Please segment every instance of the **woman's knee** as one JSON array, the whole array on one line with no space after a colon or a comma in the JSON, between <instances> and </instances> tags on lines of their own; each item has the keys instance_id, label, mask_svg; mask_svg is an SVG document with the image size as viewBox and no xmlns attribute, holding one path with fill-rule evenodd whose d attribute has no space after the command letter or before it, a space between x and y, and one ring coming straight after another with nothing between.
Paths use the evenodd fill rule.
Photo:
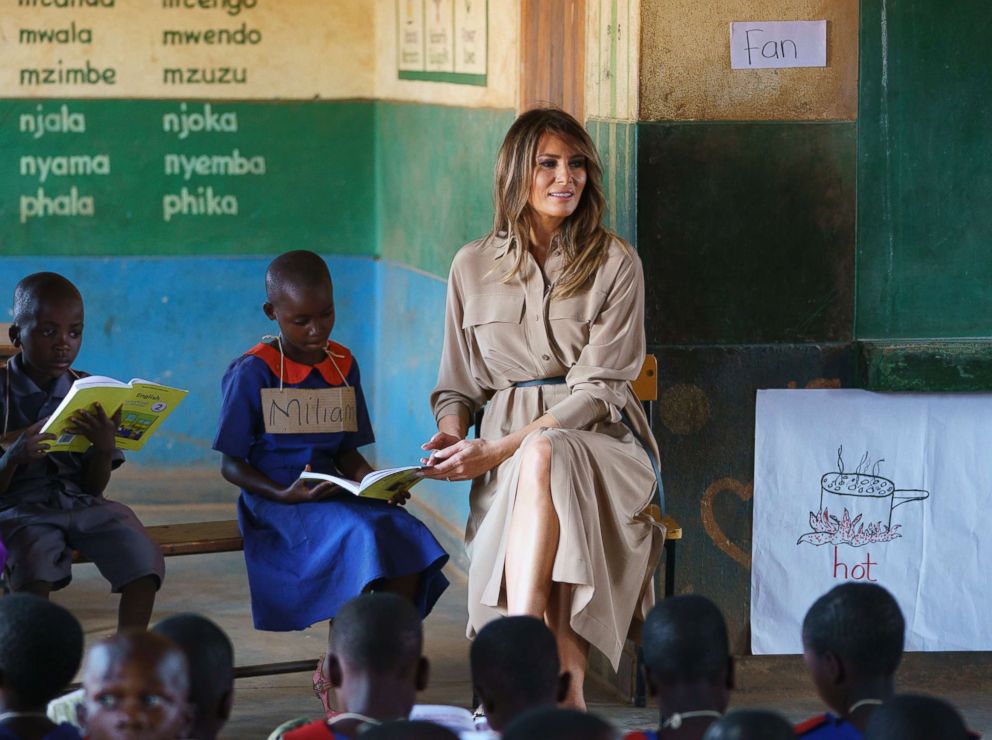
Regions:
<instances>
[{"instance_id":1,"label":"woman's knee","mask_svg":"<svg viewBox=\"0 0 992 740\"><path fill-rule=\"evenodd\" d=\"M545 434L535 434L526 441L522 450L521 463L521 469L534 473L540 471L550 473L552 454L552 444Z\"/></svg>"}]
</instances>

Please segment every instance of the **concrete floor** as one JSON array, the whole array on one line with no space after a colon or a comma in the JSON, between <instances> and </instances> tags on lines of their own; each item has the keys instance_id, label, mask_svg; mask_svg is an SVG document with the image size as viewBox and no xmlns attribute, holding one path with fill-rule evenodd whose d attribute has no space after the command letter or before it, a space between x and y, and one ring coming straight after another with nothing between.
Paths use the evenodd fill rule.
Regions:
<instances>
[{"instance_id":1,"label":"concrete floor","mask_svg":"<svg viewBox=\"0 0 992 740\"><path fill-rule=\"evenodd\" d=\"M226 630L234 643L238 665L311 658L315 663L327 640L324 624L296 634L255 632L251 624L247 584L242 553L169 558L165 583L157 601L153 621L184 611L197 611L211 617ZM109 495L132 506L146 525L233 518L236 494L212 473L155 473L125 468L114 476ZM929 654L908 654L899 675L899 690L940 695L957 705L973 729L992 736L992 653ZM430 687L419 697L421 702L468 706L471 693L467 662L468 642L464 636L466 587L462 572L450 569L451 585L425 624L426 652L432 663ZM292 717L320 714L320 706L310 690L309 673L238 681L234 714L223 738L265 738L273 727ZM764 657L740 658L733 706L774 708L795 722L823 711L798 656ZM116 619L116 600L92 564L76 567L72 585L54 596L81 619L89 644L113 631ZM604 686L589 686L590 708L625 729L657 726L656 710L637 709L620 701Z\"/></svg>"}]
</instances>

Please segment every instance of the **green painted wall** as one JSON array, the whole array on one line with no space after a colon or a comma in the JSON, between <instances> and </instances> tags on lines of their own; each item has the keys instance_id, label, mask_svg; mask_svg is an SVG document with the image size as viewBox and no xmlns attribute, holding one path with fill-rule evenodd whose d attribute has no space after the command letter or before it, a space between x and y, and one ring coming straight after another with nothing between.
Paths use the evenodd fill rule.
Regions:
<instances>
[{"instance_id":1,"label":"green painted wall","mask_svg":"<svg viewBox=\"0 0 992 740\"><path fill-rule=\"evenodd\" d=\"M99 255L260 254L301 246L325 253L374 255L375 251L374 132L375 105L372 101L251 103L112 100L0 100L0 242L6 255L48 254ZM220 167L231 167L235 148L242 160L264 156L264 174L206 174L207 170L167 172L167 155L181 155L196 168L197 155L221 155L231 158ZM230 204L218 200L222 195L236 198L237 215L165 215L166 199L173 196L189 210L206 207L206 188L213 189L213 208ZM57 196L67 196L74 187L79 197L93 196L93 215L35 217L31 211L61 209ZM57 174L65 167L82 166L71 157L88 156L91 174ZM36 124L39 110L49 125L40 135ZM71 117L71 128L86 127L84 132L58 132ZM182 121L194 127L183 136ZM180 130L163 130L177 121Z\"/></svg>"},{"instance_id":2,"label":"green painted wall","mask_svg":"<svg viewBox=\"0 0 992 740\"><path fill-rule=\"evenodd\" d=\"M858 276L856 333L859 339L985 337L992 335L992 207L992 108L989 104L989 38L992 33L992 13L984 0L937 3L927 0L863 0L861 7L860 102L858 140Z\"/></svg>"},{"instance_id":3,"label":"green painted wall","mask_svg":"<svg viewBox=\"0 0 992 740\"><path fill-rule=\"evenodd\" d=\"M606 226L636 246L637 152L637 124L633 122L599 119L586 120L586 126L599 152L604 174L604 187L607 199L607 209L605 220Z\"/></svg>"},{"instance_id":4,"label":"green painted wall","mask_svg":"<svg viewBox=\"0 0 992 740\"><path fill-rule=\"evenodd\" d=\"M512 110L474 109L378 101L376 105L376 179L378 239L380 256L441 276L447 275L451 259L461 245L488 232L492 224L492 174L497 150L515 115Z\"/></svg>"}]
</instances>

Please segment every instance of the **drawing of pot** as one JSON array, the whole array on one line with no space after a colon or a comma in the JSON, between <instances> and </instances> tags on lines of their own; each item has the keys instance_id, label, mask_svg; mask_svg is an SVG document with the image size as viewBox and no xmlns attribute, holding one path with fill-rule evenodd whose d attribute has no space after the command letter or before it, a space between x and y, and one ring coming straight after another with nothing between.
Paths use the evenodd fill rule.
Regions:
<instances>
[{"instance_id":1,"label":"drawing of pot","mask_svg":"<svg viewBox=\"0 0 992 740\"><path fill-rule=\"evenodd\" d=\"M892 511L899 506L915 501L921 501L929 498L929 492L921 489L896 489L894 482L878 474L835 472L826 473L821 477L820 512L826 509L837 512L847 509L853 517L860 514L864 523L880 523L888 528L892 523Z\"/></svg>"}]
</instances>

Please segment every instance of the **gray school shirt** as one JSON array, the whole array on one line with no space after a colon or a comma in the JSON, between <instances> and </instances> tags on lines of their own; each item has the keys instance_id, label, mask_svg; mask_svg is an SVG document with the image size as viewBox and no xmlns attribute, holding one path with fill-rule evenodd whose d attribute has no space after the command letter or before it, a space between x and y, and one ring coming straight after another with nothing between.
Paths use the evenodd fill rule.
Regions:
<instances>
[{"instance_id":1,"label":"gray school shirt","mask_svg":"<svg viewBox=\"0 0 992 740\"><path fill-rule=\"evenodd\" d=\"M6 491L0 495L0 511L23 504L47 504L60 509L86 506L93 502L94 498L83 490L83 465L92 453L92 447L83 453L56 452L47 454L44 458L19 465ZM6 368L0 368L0 430L5 419L8 432L26 428L54 411L69 391L75 378L70 370L55 380L48 392L42 389L25 373L21 354L17 354L8 361ZM125 461L121 450L115 450L111 465L115 469ZM5 407L9 396L10 408ZM76 372L81 377L87 374Z\"/></svg>"}]
</instances>

